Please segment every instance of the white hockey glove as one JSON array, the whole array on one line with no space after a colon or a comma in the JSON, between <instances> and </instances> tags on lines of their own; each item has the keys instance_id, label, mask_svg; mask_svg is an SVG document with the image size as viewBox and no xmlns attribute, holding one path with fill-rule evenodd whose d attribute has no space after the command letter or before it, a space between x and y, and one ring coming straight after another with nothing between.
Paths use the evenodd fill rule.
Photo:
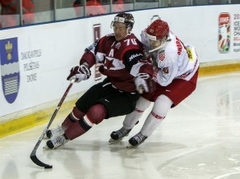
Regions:
<instances>
[{"instance_id":1,"label":"white hockey glove","mask_svg":"<svg viewBox=\"0 0 240 179\"><path fill-rule=\"evenodd\" d=\"M144 92L149 92L149 88L147 83L147 79L148 81L150 77L147 73L140 73L136 76L135 81L135 83L137 91L141 94Z\"/></svg>"},{"instance_id":2,"label":"white hockey glove","mask_svg":"<svg viewBox=\"0 0 240 179\"><path fill-rule=\"evenodd\" d=\"M79 65L81 66L76 66L71 69L70 72L69 77L68 75L67 80L71 81L74 80L76 80L74 81L78 83L81 82L82 80L86 80L91 76L91 72L89 68L90 67L88 67L85 65Z\"/></svg>"}]
</instances>

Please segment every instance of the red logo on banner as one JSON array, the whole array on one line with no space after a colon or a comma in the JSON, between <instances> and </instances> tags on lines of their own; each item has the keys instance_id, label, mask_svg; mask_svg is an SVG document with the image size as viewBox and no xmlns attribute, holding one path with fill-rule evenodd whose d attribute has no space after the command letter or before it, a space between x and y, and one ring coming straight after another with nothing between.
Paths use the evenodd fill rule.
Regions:
<instances>
[{"instance_id":1,"label":"red logo on banner","mask_svg":"<svg viewBox=\"0 0 240 179\"><path fill-rule=\"evenodd\" d=\"M230 36L231 38L230 30L231 32L230 25L230 14L226 12L219 14L218 25L218 51L221 53L225 53L229 52L230 48Z\"/></svg>"}]
</instances>

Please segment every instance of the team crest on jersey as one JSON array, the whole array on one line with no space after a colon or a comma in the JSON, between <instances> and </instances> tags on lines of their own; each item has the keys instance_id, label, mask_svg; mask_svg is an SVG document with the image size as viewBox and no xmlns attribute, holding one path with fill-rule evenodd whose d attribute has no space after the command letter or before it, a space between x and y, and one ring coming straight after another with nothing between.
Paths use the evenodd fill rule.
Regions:
<instances>
[{"instance_id":1,"label":"team crest on jersey","mask_svg":"<svg viewBox=\"0 0 240 179\"><path fill-rule=\"evenodd\" d=\"M8 103L13 103L15 100L17 96L19 88L20 80L20 73L19 66L18 53L17 38L12 38L8 39L0 40L0 55L1 73L2 87L4 96Z\"/></svg>"},{"instance_id":2,"label":"team crest on jersey","mask_svg":"<svg viewBox=\"0 0 240 179\"><path fill-rule=\"evenodd\" d=\"M169 72L169 68L167 67L165 67L161 70L166 74L170 73Z\"/></svg>"},{"instance_id":3,"label":"team crest on jersey","mask_svg":"<svg viewBox=\"0 0 240 179\"><path fill-rule=\"evenodd\" d=\"M165 59L165 55L164 51L163 51L159 53L159 60L162 61Z\"/></svg>"},{"instance_id":4,"label":"team crest on jersey","mask_svg":"<svg viewBox=\"0 0 240 179\"><path fill-rule=\"evenodd\" d=\"M116 49L119 49L121 47L121 43L119 41L115 46Z\"/></svg>"}]
</instances>

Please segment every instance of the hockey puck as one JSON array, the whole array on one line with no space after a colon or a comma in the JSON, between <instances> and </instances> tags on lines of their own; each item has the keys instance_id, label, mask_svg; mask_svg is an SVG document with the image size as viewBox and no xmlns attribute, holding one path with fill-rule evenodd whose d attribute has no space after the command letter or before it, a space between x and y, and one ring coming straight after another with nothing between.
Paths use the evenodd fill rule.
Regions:
<instances>
[{"instance_id":1,"label":"hockey puck","mask_svg":"<svg viewBox=\"0 0 240 179\"><path fill-rule=\"evenodd\" d=\"M46 169L52 169L52 166L50 165L48 166L43 167Z\"/></svg>"}]
</instances>

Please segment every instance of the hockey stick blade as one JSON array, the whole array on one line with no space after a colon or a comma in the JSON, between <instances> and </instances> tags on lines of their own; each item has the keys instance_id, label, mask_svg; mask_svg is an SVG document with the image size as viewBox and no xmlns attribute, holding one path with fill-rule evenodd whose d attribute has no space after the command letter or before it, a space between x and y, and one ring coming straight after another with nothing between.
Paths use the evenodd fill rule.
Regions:
<instances>
[{"instance_id":1,"label":"hockey stick blade","mask_svg":"<svg viewBox=\"0 0 240 179\"><path fill-rule=\"evenodd\" d=\"M48 169L52 168L52 165L49 165L42 162L37 158L36 153L37 150L40 144L43 139L45 134L46 134L47 128L42 132L42 133L38 141L35 146L30 155L30 159L37 165L41 167L45 167L43 168Z\"/></svg>"},{"instance_id":2,"label":"hockey stick blade","mask_svg":"<svg viewBox=\"0 0 240 179\"><path fill-rule=\"evenodd\" d=\"M58 112L67 95L70 90L72 86L75 81L76 80L72 80L68 87L67 88L65 92L57 106L48 123L46 128L45 128L37 142L34 147L30 155L30 159L37 165L41 167L44 167L46 169L51 169L52 167L52 165L49 165L42 162L37 158L36 154L37 150L43 139L46 133L46 132L49 128Z\"/></svg>"},{"instance_id":3,"label":"hockey stick blade","mask_svg":"<svg viewBox=\"0 0 240 179\"><path fill-rule=\"evenodd\" d=\"M52 165L49 165L42 162L35 156L37 155L31 155L30 157L33 162L37 165L41 167L44 167L46 169L51 169L52 167Z\"/></svg>"}]
</instances>

